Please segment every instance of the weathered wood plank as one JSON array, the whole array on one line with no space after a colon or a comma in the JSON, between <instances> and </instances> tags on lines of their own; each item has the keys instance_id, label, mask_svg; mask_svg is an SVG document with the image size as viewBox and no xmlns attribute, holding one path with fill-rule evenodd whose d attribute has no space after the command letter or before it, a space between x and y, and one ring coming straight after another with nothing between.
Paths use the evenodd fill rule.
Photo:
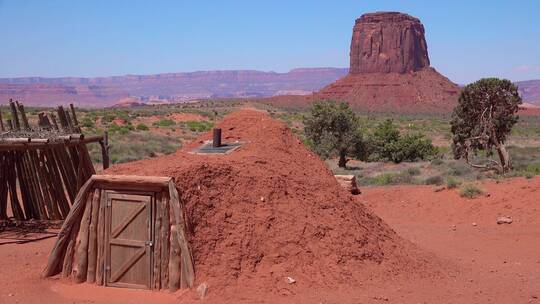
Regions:
<instances>
[{"instance_id":1,"label":"weathered wood plank","mask_svg":"<svg viewBox=\"0 0 540 304\"><path fill-rule=\"evenodd\" d=\"M97 261L98 243L97 239L98 231L98 225L103 225L103 223L99 222L100 206L101 194L99 189L95 189L92 201L92 213L90 227L89 236L88 259L87 283L94 283L96 280L96 271Z\"/></svg>"},{"instance_id":2,"label":"weathered wood plank","mask_svg":"<svg viewBox=\"0 0 540 304\"><path fill-rule=\"evenodd\" d=\"M192 287L195 279L193 260L190 248L185 231L187 227L184 214L183 212L184 208L180 201L176 187L172 179L170 180L169 185L170 204L174 221L171 222L171 227L176 227L173 235L171 229L171 249L174 243L178 242L181 252L181 275L180 288ZM172 276L170 272L168 276Z\"/></svg>"},{"instance_id":3,"label":"weathered wood plank","mask_svg":"<svg viewBox=\"0 0 540 304\"><path fill-rule=\"evenodd\" d=\"M73 269L72 274L72 278L75 283L81 283L85 281L87 277L88 257L88 251L89 233L92 211L93 193L89 193L88 197L86 201L86 206L81 220L79 232L77 236L75 247L75 256Z\"/></svg>"},{"instance_id":4,"label":"weathered wood plank","mask_svg":"<svg viewBox=\"0 0 540 304\"><path fill-rule=\"evenodd\" d=\"M169 222L170 224L169 211L168 194L163 195L161 200L162 204L161 209L162 213L161 242L162 242L161 257L160 261L161 263L161 284L162 288L167 288L169 285L169 274L168 272L170 240L169 239L170 233L170 229Z\"/></svg>"},{"instance_id":5,"label":"weathered wood plank","mask_svg":"<svg viewBox=\"0 0 540 304\"><path fill-rule=\"evenodd\" d=\"M72 231L78 230L78 225L77 225L82 217L85 207L86 197L90 187L91 189L92 182L89 180L81 189L75 198L74 203L70 212L66 218L58 235L58 238L50 254L46 268L43 272L43 276L47 277L55 275L62 271L62 263L65 259L67 249ZM72 240L76 235L74 233Z\"/></svg>"},{"instance_id":6,"label":"weathered wood plank","mask_svg":"<svg viewBox=\"0 0 540 304\"><path fill-rule=\"evenodd\" d=\"M161 231L162 215L161 208L162 202L161 193L157 193L154 199L155 204L154 212L155 220L153 230L154 235L153 262L153 275L152 277L153 281L152 288L158 291L161 287L161 272L160 274L161 266L161 260L160 262L162 244L161 235Z\"/></svg>"},{"instance_id":7,"label":"weathered wood plank","mask_svg":"<svg viewBox=\"0 0 540 304\"><path fill-rule=\"evenodd\" d=\"M96 282L99 286L104 284L105 250L106 245L105 236L105 223L106 223L105 219L106 199L106 195L105 191L100 191L100 203L98 224L98 234L97 236L98 240L96 270Z\"/></svg>"}]
</instances>

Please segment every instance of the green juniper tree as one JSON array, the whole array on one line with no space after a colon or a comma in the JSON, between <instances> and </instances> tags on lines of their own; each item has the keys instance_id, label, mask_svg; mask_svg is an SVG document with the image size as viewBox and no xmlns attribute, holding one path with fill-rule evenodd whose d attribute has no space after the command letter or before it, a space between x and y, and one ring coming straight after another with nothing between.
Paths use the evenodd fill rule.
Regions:
<instances>
[{"instance_id":1,"label":"green juniper tree","mask_svg":"<svg viewBox=\"0 0 540 304\"><path fill-rule=\"evenodd\" d=\"M522 101L517 88L513 83L505 79L485 78L468 85L461 91L458 104L452 113L451 128L453 135L453 154L456 159L464 159L470 165L476 168L494 169L504 173L512 168L509 154L505 146L505 142L513 126L518 120L517 112ZM486 164L473 164L470 159L470 154L475 154L479 151L485 151L489 157L493 155L493 149L498 153L499 161L490 158Z\"/></svg>"},{"instance_id":2,"label":"green juniper tree","mask_svg":"<svg viewBox=\"0 0 540 304\"><path fill-rule=\"evenodd\" d=\"M358 118L355 113L351 110L348 104L344 102L337 103L334 101L321 101L313 104L310 115L304 119L306 137L312 142L315 152L326 158L336 155L339 157L338 167L345 168L348 160L346 156L358 154L358 150L362 149L362 132Z\"/></svg>"}]
</instances>

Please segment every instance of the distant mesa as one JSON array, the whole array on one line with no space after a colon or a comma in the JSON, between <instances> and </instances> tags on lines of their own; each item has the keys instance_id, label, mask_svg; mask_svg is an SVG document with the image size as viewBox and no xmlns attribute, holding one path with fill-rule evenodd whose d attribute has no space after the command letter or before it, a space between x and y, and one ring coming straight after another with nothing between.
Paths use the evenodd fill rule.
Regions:
<instances>
[{"instance_id":1,"label":"distant mesa","mask_svg":"<svg viewBox=\"0 0 540 304\"><path fill-rule=\"evenodd\" d=\"M396 12L378 12L363 15L355 21L350 48L350 66L348 75L325 87L315 94L315 99L339 99L347 101L354 107L375 110L416 111L420 110L437 111L447 111L453 108L457 101L459 91L459 87L430 66L427 44L425 38L425 30L420 20L407 14Z\"/></svg>"}]
</instances>

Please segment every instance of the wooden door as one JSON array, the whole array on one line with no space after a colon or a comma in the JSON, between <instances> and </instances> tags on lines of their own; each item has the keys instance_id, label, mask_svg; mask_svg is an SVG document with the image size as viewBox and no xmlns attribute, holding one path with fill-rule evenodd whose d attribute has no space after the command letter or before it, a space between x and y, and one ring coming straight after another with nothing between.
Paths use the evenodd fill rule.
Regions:
<instances>
[{"instance_id":1,"label":"wooden door","mask_svg":"<svg viewBox=\"0 0 540 304\"><path fill-rule=\"evenodd\" d=\"M152 263L152 212L154 199L152 195L146 195L108 191L104 191L107 211L106 245L105 286L145 289L151 289Z\"/></svg>"}]
</instances>

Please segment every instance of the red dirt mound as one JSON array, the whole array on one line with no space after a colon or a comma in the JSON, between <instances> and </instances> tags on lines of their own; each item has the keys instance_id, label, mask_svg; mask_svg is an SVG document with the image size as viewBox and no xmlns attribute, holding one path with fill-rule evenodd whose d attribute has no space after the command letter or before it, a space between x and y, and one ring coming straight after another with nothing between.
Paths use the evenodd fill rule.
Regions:
<instances>
[{"instance_id":1,"label":"red dirt mound","mask_svg":"<svg viewBox=\"0 0 540 304\"><path fill-rule=\"evenodd\" d=\"M264 287L264 292L279 295L314 292L311 288L322 290L357 287L365 281L381 279L387 275L412 274L429 275L436 274L438 268L428 255L422 253L411 244L403 240L378 217L342 190L331 173L317 156L307 150L283 123L273 120L263 113L251 110L244 110L230 115L220 124L226 141L240 140L246 143L230 155L197 155L188 153L211 135L207 133L197 141L172 155L115 166L107 170L106 174L161 175L174 177L190 221L190 240L195 261L197 283L207 282L214 290L234 286L249 287L250 292ZM295 284L288 283L286 277L295 278ZM425 272L428 264L435 271Z\"/></svg>"}]
</instances>

